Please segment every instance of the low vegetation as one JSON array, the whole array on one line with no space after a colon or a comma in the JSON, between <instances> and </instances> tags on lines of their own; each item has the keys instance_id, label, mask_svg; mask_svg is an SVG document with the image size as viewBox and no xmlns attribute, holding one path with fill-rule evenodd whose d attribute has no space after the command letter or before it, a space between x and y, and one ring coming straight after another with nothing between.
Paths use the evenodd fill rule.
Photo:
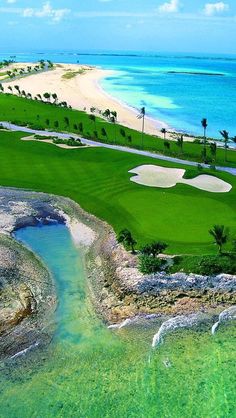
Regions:
<instances>
[{"instance_id":1,"label":"low vegetation","mask_svg":"<svg viewBox=\"0 0 236 418\"><path fill-rule=\"evenodd\" d=\"M181 256L175 257L174 261L174 265L170 269L171 273L182 271L186 273L192 273L202 275L207 275L211 276L223 273L228 274L236 274L236 254L225 254L220 256L219 255L199 256Z\"/></svg>"},{"instance_id":2,"label":"low vegetation","mask_svg":"<svg viewBox=\"0 0 236 418\"><path fill-rule=\"evenodd\" d=\"M76 71L67 71L64 75L63 73L62 79L69 80L74 78L78 75L83 75L86 71L86 70L82 68Z\"/></svg>"},{"instance_id":3,"label":"low vegetation","mask_svg":"<svg viewBox=\"0 0 236 418\"><path fill-rule=\"evenodd\" d=\"M167 273L173 273L181 271L185 273L191 273L211 276L223 273L228 274L236 274L236 239L229 239L229 229L222 225L216 225L208 231L214 239L214 243L218 246L219 255L193 256L175 256L171 262L168 262L165 257L159 257L159 255L167 249L168 245L167 243L155 241L150 244L146 244L139 252L138 257L139 262L138 266L140 271L144 274L152 274L164 271ZM127 249L131 248L126 242L125 237L129 237L128 241L136 243L130 231L125 229L118 235L118 241L124 244ZM232 247L230 252L224 253L223 254L222 247L228 243L229 240Z\"/></svg>"},{"instance_id":4,"label":"low vegetation","mask_svg":"<svg viewBox=\"0 0 236 418\"><path fill-rule=\"evenodd\" d=\"M46 60L40 60L39 62L34 65L23 66L21 67L17 67L10 69L6 70L4 73L5 76L4 81L14 80L16 79L43 71L53 69L54 65L50 60L44 61ZM12 64L15 62L11 61L5 61L1 63L0 64L0 68L10 67L8 66ZM2 67L1 66L3 63Z\"/></svg>"}]
</instances>

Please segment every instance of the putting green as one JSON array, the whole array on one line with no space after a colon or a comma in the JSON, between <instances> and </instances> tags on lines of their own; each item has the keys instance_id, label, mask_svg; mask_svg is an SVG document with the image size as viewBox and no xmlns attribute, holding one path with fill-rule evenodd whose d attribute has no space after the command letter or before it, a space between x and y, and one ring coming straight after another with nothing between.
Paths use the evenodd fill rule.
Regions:
<instances>
[{"instance_id":1,"label":"putting green","mask_svg":"<svg viewBox=\"0 0 236 418\"><path fill-rule=\"evenodd\" d=\"M76 201L86 210L111 224L117 233L124 228L129 228L140 246L153 240L164 240L169 244L168 253L203 254L214 254L217 250L208 231L215 224L224 224L230 228L232 239L236 234L236 178L230 174L217 172L217 176L233 186L229 193L209 193L185 184L177 184L174 188L164 189L145 187L129 181L132 175L128 172L134 167L147 164L153 164L186 170L186 175L193 178L199 175L199 170L182 165L176 165L146 157L108 149L98 148L75 149L71 150L58 148L51 144L29 141L21 141L22 133L0 132L0 185L5 186L10 186L46 192L69 197Z\"/></svg>"}]
</instances>

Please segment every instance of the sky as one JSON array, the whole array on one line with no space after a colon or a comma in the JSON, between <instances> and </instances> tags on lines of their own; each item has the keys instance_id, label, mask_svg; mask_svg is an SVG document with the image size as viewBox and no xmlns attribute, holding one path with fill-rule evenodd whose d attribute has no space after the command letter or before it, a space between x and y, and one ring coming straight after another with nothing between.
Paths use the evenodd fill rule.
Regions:
<instances>
[{"instance_id":1,"label":"sky","mask_svg":"<svg viewBox=\"0 0 236 418\"><path fill-rule=\"evenodd\" d=\"M8 51L23 52L33 50L98 50L184 52L196 52L236 54L236 0L110 0L0 0L0 25L1 29L0 44L0 51Z\"/></svg>"}]
</instances>

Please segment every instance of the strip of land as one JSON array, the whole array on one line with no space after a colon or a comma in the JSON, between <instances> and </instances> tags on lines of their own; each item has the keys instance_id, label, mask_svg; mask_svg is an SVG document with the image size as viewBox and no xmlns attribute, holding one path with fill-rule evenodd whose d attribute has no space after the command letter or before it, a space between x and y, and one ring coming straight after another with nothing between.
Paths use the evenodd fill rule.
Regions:
<instances>
[{"instance_id":1,"label":"strip of land","mask_svg":"<svg viewBox=\"0 0 236 418\"><path fill-rule=\"evenodd\" d=\"M89 140L85 138L79 137L83 144L87 146L97 146L115 150L149 157L160 160L167 161L179 164L184 164L195 167L199 165L197 162L185 160L179 158L171 157L156 153L142 150L134 149L122 146L103 143L97 141ZM4 121L0 121L0 124L8 130L23 132L27 134L34 134L27 137L20 138L23 140L30 140L37 141L34 139L34 135L42 135L50 137L53 136L64 139L68 139L72 137L78 138L78 135L71 134L61 133L43 130L44 131L32 129L24 126L20 126L10 123ZM236 168L231 167L215 166L216 170L226 172L236 176ZM210 168L209 164L202 164L202 168ZM42 141L52 143L51 139ZM69 148L64 145L60 148ZM74 147L68 147L71 149ZM79 148L75 147L77 149Z\"/></svg>"},{"instance_id":2,"label":"strip of land","mask_svg":"<svg viewBox=\"0 0 236 418\"><path fill-rule=\"evenodd\" d=\"M100 83L103 78L114 75L116 71L106 70L89 66L74 64L58 64L50 71L37 74L33 74L18 80L4 83L5 91L11 86L13 93L18 94L16 90L14 92L14 86L18 85L21 91L23 90L27 93L30 93L34 98L38 94L43 95L45 92L56 93L59 102L65 101L73 108L79 110L85 110L89 113L91 108L95 108L98 114L99 110L103 112L107 109L116 111L118 116L118 122L120 124L139 131L142 129L142 121L136 118L140 110L132 108L109 95L102 89ZM145 124L145 132L154 135L161 135L160 129L164 128L169 129L166 123L162 121L152 119L147 117ZM18 64L19 67L24 64ZM188 140L194 139L188 137ZM171 139L171 135L167 136Z\"/></svg>"}]
</instances>

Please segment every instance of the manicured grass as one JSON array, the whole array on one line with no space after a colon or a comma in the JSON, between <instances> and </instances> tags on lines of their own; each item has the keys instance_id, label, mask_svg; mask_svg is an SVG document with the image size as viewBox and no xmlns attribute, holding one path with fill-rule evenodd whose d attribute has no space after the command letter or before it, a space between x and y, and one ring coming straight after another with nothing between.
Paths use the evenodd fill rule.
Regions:
<instances>
[{"instance_id":1,"label":"manicured grass","mask_svg":"<svg viewBox=\"0 0 236 418\"><path fill-rule=\"evenodd\" d=\"M216 250L208 231L214 224L223 224L231 228L232 236L236 234L236 177L226 173L217 173L217 176L233 185L232 192L223 194L210 193L182 184L170 189L151 188L139 185L130 181L131 175L127 171L142 164L158 164L172 168L173 164L137 155L100 148L88 148L76 150L64 150L47 143L20 141L22 133L15 133L0 131L0 185L23 188L66 196L71 198L77 202L86 210L111 224L117 233L124 228L129 228L140 246L154 240L162 240L169 243L168 253L203 254L215 254ZM178 165L178 167L188 169L188 167ZM196 168L195 175L200 174ZM190 167L192 175L194 169Z\"/></svg>"},{"instance_id":2,"label":"manicured grass","mask_svg":"<svg viewBox=\"0 0 236 418\"><path fill-rule=\"evenodd\" d=\"M29 124L36 129L44 128L60 132L65 131L77 133L93 139L140 149L142 142L142 137L141 133L121 126L116 124L109 123L98 117L96 117L95 121L91 121L86 113L65 108L60 108L55 105L46 104L41 102L25 99L9 94L0 94L0 114L2 120L11 121L17 123ZM163 139L154 136L144 135L144 149L171 156L194 161L201 162L202 145L185 142L183 148L183 153L175 142L171 141L169 151L165 148ZM225 162L225 153L223 149L217 149L217 165L224 165L236 167L236 151L228 151L228 155L227 162ZM83 131L78 130L80 122L83 126ZM211 156L209 148L207 146L207 153L209 157ZM65 118L69 118L69 125L65 122ZM58 127L55 127L55 122L58 122ZM101 130L105 129L106 136ZM122 128L125 136L121 135ZM128 137L131 136L131 143Z\"/></svg>"}]
</instances>

